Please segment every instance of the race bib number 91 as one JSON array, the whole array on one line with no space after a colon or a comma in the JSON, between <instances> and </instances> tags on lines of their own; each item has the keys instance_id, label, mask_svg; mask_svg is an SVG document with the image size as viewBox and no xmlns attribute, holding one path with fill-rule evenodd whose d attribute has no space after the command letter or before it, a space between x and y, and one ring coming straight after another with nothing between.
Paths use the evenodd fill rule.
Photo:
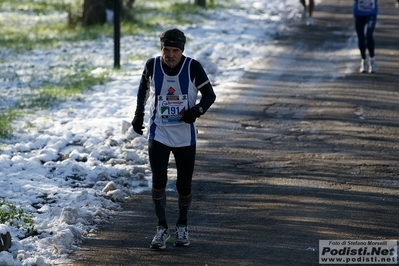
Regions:
<instances>
[{"instance_id":1,"label":"race bib number 91","mask_svg":"<svg viewBox=\"0 0 399 266\"><path fill-rule=\"evenodd\" d=\"M358 3L358 9L361 11L370 11L374 10L375 6L375 0L359 0Z\"/></svg>"},{"instance_id":2,"label":"race bib number 91","mask_svg":"<svg viewBox=\"0 0 399 266\"><path fill-rule=\"evenodd\" d=\"M160 112L161 116L161 120L163 124L174 124L179 123L180 118L182 117L185 111L188 107L188 104L187 95L159 95L158 98L158 109Z\"/></svg>"}]
</instances>

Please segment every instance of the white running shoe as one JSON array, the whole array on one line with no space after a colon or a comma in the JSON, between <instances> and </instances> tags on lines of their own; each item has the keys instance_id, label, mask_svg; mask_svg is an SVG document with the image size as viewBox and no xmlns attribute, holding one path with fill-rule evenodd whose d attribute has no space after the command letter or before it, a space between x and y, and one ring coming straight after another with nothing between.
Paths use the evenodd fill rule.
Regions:
<instances>
[{"instance_id":1,"label":"white running shoe","mask_svg":"<svg viewBox=\"0 0 399 266\"><path fill-rule=\"evenodd\" d=\"M370 66L369 70L370 68L370 73L376 73L378 70L375 60L374 56L373 58L370 58Z\"/></svg>"},{"instance_id":2,"label":"white running shoe","mask_svg":"<svg viewBox=\"0 0 399 266\"><path fill-rule=\"evenodd\" d=\"M157 226L157 232L152 241L150 245L150 248L155 249L165 249L166 247L166 243L170 238L169 230L164 228L163 226Z\"/></svg>"},{"instance_id":3,"label":"white running shoe","mask_svg":"<svg viewBox=\"0 0 399 266\"><path fill-rule=\"evenodd\" d=\"M314 23L312 17L309 17L307 21L306 25L310 26L314 25Z\"/></svg>"},{"instance_id":4,"label":"white running shoe","mask_svg":"<svg viewBox=\"0 0 399 266\"><path fill-rule=\"evenodd\" d=\"M362 73L367 73L368 71L369 66L367 57L366 59L361 59L361 63L359 72Z\"/></svg>"},{"instance_id":5,"label":"white running shoe","mask_svg":"<svg viewBox=\"0 0 399 266\"><path fill-rule=\"evenodd\" d=\"M174 244L174 246L179 247L185 247L190 245L190 241L188 235L188 227L185 225L177 225L176 228L175 234L176 238Z\"/></svg>"}]
</instances>

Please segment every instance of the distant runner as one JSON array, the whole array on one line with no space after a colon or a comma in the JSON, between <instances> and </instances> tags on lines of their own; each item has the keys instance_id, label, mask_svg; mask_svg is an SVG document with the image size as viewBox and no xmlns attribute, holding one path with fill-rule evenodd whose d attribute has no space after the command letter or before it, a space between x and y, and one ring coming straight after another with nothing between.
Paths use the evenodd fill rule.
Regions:
<instances>
[{"instance_id":1,"label":"distant runner","mask_svg":"<svg viewBox=\"0 0 399 266\"><path fill-rule=\"evenodd\" d=\"M312 16L313 15L314 7L315 5L314 0L309 0L309 5L308 10L306 6L306 1L304 0L300 0L301 4L302 3L304 10L302 15L302 19L305 20L306 20L306 24L310 26L314 24ZM307 18L307 10L309 15Z\"/></svg>"},{"instance_id":2,"label":"distant runner","mask_svg":"<svg viewBox=\"0 0 399 266\"><path fill-rule=\"evenodd\" d=\"M373 73L377 73L377 66L375 60L375 44L373 35L377 20L378 8L378 0L354 0L353 11L354 18L355 22L355 27L358 39L358 47L360 51L361 56L361 60L360 73L366 73L368 72ZM368 50L370 58L367 58L366 49Z\"/></svg>"}]
</instances>

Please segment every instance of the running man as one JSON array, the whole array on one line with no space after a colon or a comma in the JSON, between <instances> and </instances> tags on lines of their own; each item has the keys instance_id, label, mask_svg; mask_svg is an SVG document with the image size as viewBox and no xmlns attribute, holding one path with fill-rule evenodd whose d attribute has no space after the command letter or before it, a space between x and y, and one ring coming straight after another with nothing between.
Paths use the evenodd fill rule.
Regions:
<instances>
[{"instance_id":1,"label":"running man","mask_svg":"<svg viewBox=\"0 0 399 266\"><path fill-rule=\"evenodd\" d=\"M180 247L190 246L190 241L188 235L188 213L192 198L192 179L195 161L197 134L195 123L196 119L203 115L214 102L216 98L213 88L201 64L196 60L183 55L186 38L183 32L177 29L166 30L160 37L161 45L161 56L149 59L146 63L141 79L137 96L137 104L134 118L132 124L135 132L142 135L143 131L144 112L147 98L150 102L150 118L148 130L148 142L149 160L152 173L152 197L158 222L156 233L150 245L151 249L165 249L170 236L166 215L166 198L167 172L170 154L173 153L175 159L177 172L176 186L178 194L178 202L179 216L176 223L174 245ZM198 91L202 97L197 104Z\"/></svg>"}]
</instances>

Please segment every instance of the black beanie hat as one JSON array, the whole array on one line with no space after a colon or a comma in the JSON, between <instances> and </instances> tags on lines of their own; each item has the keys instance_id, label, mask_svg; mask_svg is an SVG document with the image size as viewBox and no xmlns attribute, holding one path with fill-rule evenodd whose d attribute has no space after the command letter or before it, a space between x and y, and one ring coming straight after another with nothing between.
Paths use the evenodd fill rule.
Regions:
<instances>
[{"instance_id":1,"label":"black beanie hat","mask_svg":"<svg viewBox=\"0 0 399 266\"><path fill-rule=\"evenodd\" d=\"M183 52L184 50L184 46L186 42L186 38L183 32L175 28L176 29L171 29L166 31L162 33L160 37L161 45L161 49L165 46L177 47L178 48Z\"/></svg>"}]
</instances>

